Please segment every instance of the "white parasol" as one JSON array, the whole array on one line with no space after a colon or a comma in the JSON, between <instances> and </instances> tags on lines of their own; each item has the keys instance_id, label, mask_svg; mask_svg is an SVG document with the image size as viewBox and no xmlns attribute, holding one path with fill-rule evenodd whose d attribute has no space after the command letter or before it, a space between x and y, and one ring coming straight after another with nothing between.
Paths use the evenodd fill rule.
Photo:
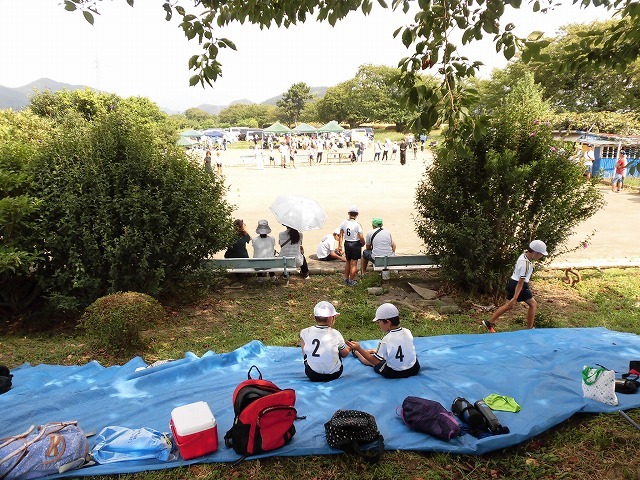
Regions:
<instances>
[{"instance_id":1,"label":"white parasol","mask_svg":"<svg viewBox=\"0 0 640 480\"><path fill-rule=\"evenodd\" d=\"M328 216L324 211L317 201L306 197L290 195L280 196L271 204L270 209L273 213L277 221L283 225L293 228L299 231L316 230L322 228Z\"/></svg>"}]
</instances>

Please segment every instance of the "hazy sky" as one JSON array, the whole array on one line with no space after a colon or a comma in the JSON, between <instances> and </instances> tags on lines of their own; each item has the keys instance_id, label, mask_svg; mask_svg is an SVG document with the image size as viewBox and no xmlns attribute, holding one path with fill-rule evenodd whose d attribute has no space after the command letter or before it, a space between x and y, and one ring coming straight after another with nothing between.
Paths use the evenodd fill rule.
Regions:
<instances>
[{"instance_id":1,"label":"hazy sky","mask_svg":"<svg viewBox=\"0 0 640 480\"><path fill-rule=\"evenodd\" d=\"M235 100L248 99L258 103L284 92L294 83L304 82L311 86L332 86L353 77L361 64L397 66L399 59L410 54L392 34L395 29L411 21L412 17L382 9L375 1L372 15L353 14L335 27L312 22L288 29L261 30L251 25L233 25L216 34L233 40L239 51L228 50L218 57L223 65L223 77L212 88L188 87L188 79L194 73L187 70L188 57L200 52L197 42L187 41L177 21L165 22L161 0L137 0L133 9L123 0L103 1L94 27L87 23L79 12L66 12L58 0L4 0L0 20L0 86L19 87L44 76L63 83L86 85L123 96L147 96L162 107L181 110L203 104L225 105ZM518 26L521 36L539 29L550 35L566 23L584 23L611 15L600 9L581 10L567 2L555 12L545 15L520 12L510 17ZM502 67L505 63L489 43L467 53L492 67Z\"/></svg>"}]
</instances>

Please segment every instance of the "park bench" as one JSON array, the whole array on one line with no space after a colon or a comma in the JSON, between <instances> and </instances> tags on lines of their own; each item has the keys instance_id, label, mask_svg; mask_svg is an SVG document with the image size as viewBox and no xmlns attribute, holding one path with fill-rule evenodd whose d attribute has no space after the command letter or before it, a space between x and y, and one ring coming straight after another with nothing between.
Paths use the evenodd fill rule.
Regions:
<instances>
[{"instance_id":1,"label":"park bench","mask_svg":"<svg viewBox=\"0 0 640 480\"><path fill-rule=\"evenodd\" d=\"M373 263L374 271L407 270L411 270L435 268L439 267L434 258L426 255L393 255L391 256L381 256L375 257ZM383 272L383 279L385 276Z\"/></svg>"},{"instance_id":2,"label":"park bench","mask_svg":"<svg viewBox=\"0 0 640 480\"><path fill-rule=\"evenodd\" d=\"M295 257L274 257L272 258L236 258L214 259L208 259L203 261L203 265L209 268L226 270L229 273L267 273L269 272L282 273L289 285L289 276L291 271L297 272L299 271L297 266Z\"/></svg>"},{"instance_id":3,"label":"park bench","mask_svg":"<svg viewBox=\"0 0 640 480\"><path fill-rule=\"evenodd\" d=\"M326 162L331 164L331 160L337 160L338 163L340 163L344 160L351 162L350 155L350 153L342 152L327 152L325 153L326 157Z\"/></svg>"}]
</instances>

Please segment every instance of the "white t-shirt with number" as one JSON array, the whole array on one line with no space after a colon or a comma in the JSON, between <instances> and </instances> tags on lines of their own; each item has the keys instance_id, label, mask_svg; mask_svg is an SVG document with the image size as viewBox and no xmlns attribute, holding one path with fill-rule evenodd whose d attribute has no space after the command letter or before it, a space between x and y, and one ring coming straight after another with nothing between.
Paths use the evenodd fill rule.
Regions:
<instances>
[{"instance_id":1,"label":"white t-shirt with number","mask_svg":"<svg viewBox=\"0 0 640 480\"><path fill-rule=\"evenodd\" d=\"M300 337L304 343L303 351L306 356L307 363L312 370L321 374L330 374L338 371L342 364L339 352L347 347L344 340L340 332L333 328L325 325L316 325L301 330Z\"/></svg>"},{"instance_id":2,"label":"white t-shirt with number","mask_svg":"<svg viewBox=\"0 0 640 480\"><path fill-rule=\"evenodd\" d=\"M386 361L387 366L397 371L401 371L409 369L415 364L417 357L412 334L407 328L398 327L388 332L381 340L377 350L374 356L380 360Z\"/></svg>"},{"instance_id":3,"label":"white t-shirt with number","mask_svg":"<svg viewBox=\"0 0 640 480\"><path fill-rule=\"evenodd\" d=\"M340 228L344 233L344 241L350 241L354 242L360 240L360 236L363 232L361 225L357 221L353 219L349 219L342 222Z\"/></svg>"}]
</instances>

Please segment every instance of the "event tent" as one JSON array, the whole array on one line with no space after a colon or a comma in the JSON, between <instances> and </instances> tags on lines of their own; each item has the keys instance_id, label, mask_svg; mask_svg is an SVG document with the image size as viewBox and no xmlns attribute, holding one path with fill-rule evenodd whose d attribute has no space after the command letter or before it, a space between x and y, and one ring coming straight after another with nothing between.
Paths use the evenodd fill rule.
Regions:
<instances>
[{"instance_id":1,"label":"event tent","mask_svg":"<svg viewBox=\"0 0 640 480\"><path fill-rule=\"evenodd\" d=\"M180 134L183 137L198 137L202 136L202 132L192 129L190 129L185 131Z\"/></svg>"},{"instance_id":2,"label":"event tent","mask_svg":"<svg viewBox=\"0 0 640 480\"><path fill-rule=\"evenodd\" d=\"M287 127L283 125L278 122L275 122L275 123L268 127L263 130L264 133L269 133L280 134L289 133L291 130Z\"/></svg>"},{"instance_id":3,"label":"event tent","mask_svg":"<svg viewBox=\"0 0 640 480\"><path fill-rule=\"evenodd\" d=\"M318 132L323 133L339 133L345 130L344 129L344 128L339 125L337 121L333 120L323 126L317 129Z\"/></svg>"},{"instance_id":4,"label":"event tent","mask_svg":"<svg viewBox=\"0 0 640 480\"><path fill-rule=\"evenodd\" d=\"M295 127L292 131L293 133L300 134L313 134L318 132L318 130L314 127L308 124L305 123L301 123Z\"/></svg>"},{"instance_id":5,"label":"event tent","mask_svg":"<svg viewBox=\"0 0 640 480\"><path fill-rule=\"evenodd\" d=\"M198 143L194 140L191 140L189 137L185 136L181 136L176 143L176 145L184 147L190 147L195 145Z\"/></svg>"}]
</instances>

